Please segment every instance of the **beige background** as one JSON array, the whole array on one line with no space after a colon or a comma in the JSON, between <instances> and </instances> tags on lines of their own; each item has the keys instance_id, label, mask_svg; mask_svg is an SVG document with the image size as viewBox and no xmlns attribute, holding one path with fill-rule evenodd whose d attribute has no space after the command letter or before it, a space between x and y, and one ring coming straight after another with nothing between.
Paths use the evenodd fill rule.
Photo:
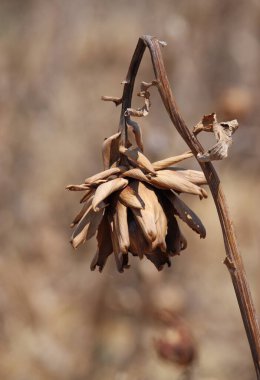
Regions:
<instances>
[{"instance_id":1,"label":"beige background","mask_svg":"<svg viewBox=\"0 0 260 380\"><path fill-rule=\"evenodd\" d=\"M106 267L103 274L89 271L90 261L95 251L95 240L74 252L68 242L70 236L69 223L78 209L78 195L63 190L68 183L80 183L84 178L102 169L100 143L117 129L120 109L99 100L101 95L120 95L127 68L139 36L143 34L155 35L169 43L163 52L168 73L181 113L190 127L197 123L203 114L218 111L219 121L238 117L240 124L229 159L216 165L225 189L257 309L260 314L259 281L259 192L260 188L259 161L260 26L260 4L258 0L202 1L165 1L23 0L0 0L0 173L1 188L0 317L0 378L4 380L113 380L168 380L185 378L184 369L159 359L152 344L153 338L167 333L152 317L154 309L168 308L181 315L188 324L197 342L199 355L189 379L208 380L255 379L252 362L230 279L222 261L225 255L220 229L212 199L200 201L192 197L186 199L203 220L207 230L207 240L201 240L183 226L189 243L187 250L174 260L172 268L158 273L149 261L132 260L130 269L122 275L116 272L113 260ZM141 122L147 155L153 160L181 153L187 149L168 119L157 93L152 89L152 113ZM148 54L143 63L137 83L154 79ZM203 138L206 147L213 143L212 137ZM188 166L196 167L195 162L187 161ZM141 103L135 98L134 105Z\"/></svg>"}]
</instances>

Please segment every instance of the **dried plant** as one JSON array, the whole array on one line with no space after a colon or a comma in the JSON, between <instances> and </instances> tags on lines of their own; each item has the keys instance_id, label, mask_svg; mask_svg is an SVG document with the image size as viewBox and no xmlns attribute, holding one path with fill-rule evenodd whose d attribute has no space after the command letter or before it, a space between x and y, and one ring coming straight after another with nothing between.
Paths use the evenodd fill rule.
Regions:
<instances>
[{"instance_id":1,"label":"dried plant","mask_svg":"<svg viewBox=\"0 0 260 380\"><path fill-rule=\"evenodd\" d=\"M170 257L179 254L187 245L186 239L181 232L176 217L177 216L204 239L206 235L205 228L196 214L179 198L178 194L183 193L198 195L201 199L207 197L207 192L200 186L207 183L204 175L201 171L177 169L174 165L192 156L191 152L152 163L144 154L140 127L130 119L129 115L138 116L145 116L149 113L150 102L146 84L142 83L140 95L145 97L145 105L139 110L127 109L125 113L126 117L126 128L133 128L135 139L135 145L131 144L128 138L122 139L122 130L105 140L102 147L104 171L87 178L83 184L67 186L67 189L75 191L86 191L81 201L84 205L73 221L72 227L76 226L71 238L72 246L76 248L97 233L98 250L91 264L92 271L98 266L101 272L109 255L114 254L117 268L120 272L129 267L128 260L129 253L142 259L145 255L160 271L166 263L170 267ZM109 98L115 102L116 98Z\"/></svg>"},{"instance_id":2,"label":"dried plant","mask_svg":"<svg viewBox=\"0 0 260 380\"><path fill-rule=\"evenodd\" d=\"M119 128L117 133L105 140L102 147L104 167L104 171L87 179L83 184L67 186L69 190L86 191L82 199L83 207L71 225L76 226L71 241L74 248L97 233L98 251L90 266L93 270L97 265L101 271L108 257L113 251L119 271L123 271L128 265L128 252L140 257L144 255L150 259L158 269L170 263L170 257L179 253L186 245L186 241L180 231L176 218L177 215L202 237L205 237L205 230L200 220L177 195L183 192L197 195L201 198L206 197L206 191L200 186L207 183L212 194L218 213L224 240L226 252L225 263L230 273L247 335L258 379L260 379L260 335L256 314L241 257L238 248L233 226L219 178L211 162L213 160L226 158L232 139L232 135L239 125L236 120L218 123L214 113L203 117L201 121L191 133L178 111L165 70L161 50L166 44L153 37L143 36L139 40L132 58L121 98L103 97L103 100L112 101L117 105L122 104ZM151 105L149 89L152 85L157 87L167 112L177 130L189 147L191 152L154 163L150 162L143 152L142 134L139 125L130 118L147 116ZM155 80L150 83L142 82L139 96L144 97L144 106L137 110L130 108L135 78L146 47L150 52L155 75ZM173 165L193 155L197 158L203 172L178 170ZM213 132L217 140L216 144L205 153L196 136L201 131ZM135 137L135 145L131 144L128 137L130 127Z\"/></svg>"}]
</instances>

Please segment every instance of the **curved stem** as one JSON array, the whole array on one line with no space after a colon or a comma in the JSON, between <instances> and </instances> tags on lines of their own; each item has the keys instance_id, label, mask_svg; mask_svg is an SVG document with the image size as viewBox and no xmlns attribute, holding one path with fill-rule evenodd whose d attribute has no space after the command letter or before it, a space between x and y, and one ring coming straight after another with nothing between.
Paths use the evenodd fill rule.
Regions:
<instances>
[{"instance_id":1,"label":"curved stem","mask_svg":"<svg viewBox=\"0 0 260 380\"><path fill-rule=\"evenodd\" d=\"M224 193L220 183L220 180L211 162L198 162L205 175L215 203L219 218L222 230L226 253L226 257L224 261L230 273L247 336L253 359L258 380L260 378L260 333L253 302L242 260L239 252L234 230ZM178 111L177 107L166 73L164 65L159 41L155 38L150 36L143 36L139 40L131 62L127 76L127 82L124 87L122 109L120 120L121 128L124 118L124 111L131 106L131 100L135 78L146 47L149 49L159 92L165 107L171 120L179 133L192 151L196 158L198 153L204 152L202 146L188 128Z\"/></svg>"}]
</instances>

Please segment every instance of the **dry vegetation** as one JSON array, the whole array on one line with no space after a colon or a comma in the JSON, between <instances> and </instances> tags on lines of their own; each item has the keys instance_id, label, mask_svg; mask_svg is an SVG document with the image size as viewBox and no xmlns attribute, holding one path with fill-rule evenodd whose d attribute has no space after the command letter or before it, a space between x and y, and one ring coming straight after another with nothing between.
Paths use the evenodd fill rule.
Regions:
<instances>
[{"instance_id":1,"label":"dry vegetation","mask_svg":"<svg viewBox=\"0 0 260 380\"><path fill-rule=\"evenodd\" d=\"M165 380L191 376L195 380L230 380L236 378L250 380L256 378L229 275L221 262L225 254L218 220L212 200L200 202L187 195L185 199L201 218L207 230L207 239L201 240L182 225L189 244L181 256L174 259L172 267L158 273L151 262L131 260L132 269L122 275L116 272L114 265L108 262L102 274L89 271L90 262L95 250L95 242L79 249L75 255L68 242L70 220L75 210L74 197L62 190L68 182L80 183L81 179L102 170L100 147L102 140L117 131L119 111L111 103L101 103L100 96L104 94L120 95L122 87L117 81L123 79L138 36L148 32L169 42L164 54L170 80L183 115L191 127L198 123L202 114L216 111L220 120L239 119L240 128L235 136L229 159L217 165L230 206L256 305L260 311L259 286L259 232L260 222L257 208L260 188L259 166L260 160L259 146L260 50L260 7L258 1L166 1L87 1L1 0L0 7L0 86L1 213L2 219L0 269L0 378L4 380L86 380L112 379L121 380ZM159 358L155 352L153 340L176 338L157 315L165 308L171 309L188 326L196 342L197 355L192 374L185 373L183 368ZM141 121L147 154L154 161L184 152L187 148L170 124L155 90L151 90L153 107L148 117ZM151 81L153 76L149 61L144 60L139 80ZM212 140L202 139L205 146L212 146Z\"/></svg>"}]
</instances>

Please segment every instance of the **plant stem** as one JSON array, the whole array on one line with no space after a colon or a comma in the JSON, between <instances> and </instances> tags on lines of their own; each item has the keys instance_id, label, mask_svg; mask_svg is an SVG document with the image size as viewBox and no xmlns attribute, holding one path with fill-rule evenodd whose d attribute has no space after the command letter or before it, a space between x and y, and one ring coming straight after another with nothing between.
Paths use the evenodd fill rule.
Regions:
<instances>
[{"instance_id":1,"label":"plant stem","mask_svg":"<svg viewBox=\"0 0 260 380\"><path fill-rule=\"evenodd\" d=\"M198 162L205 175L215 203L219 218L222 230L226 253L226 257L224 261L230 273L247 336L253 359L258 380L260 380L260 333L253 302L242 260L239 252L234 230L224 193L220 183L220 180L211 162ZM165 70L159 40L150 36L143 36L139 40L130 65L124 90L122 100L122 110L120 120L120 126L124 121L124 111L131 106L131 101L135 79L142 58L146 47L149 49L159 92L165 107L171 120L179 133L192 151L196 158L198 153L203 152L203 148L196 138L190 131L178 111Z\"/></svg>"}]
</instances>

